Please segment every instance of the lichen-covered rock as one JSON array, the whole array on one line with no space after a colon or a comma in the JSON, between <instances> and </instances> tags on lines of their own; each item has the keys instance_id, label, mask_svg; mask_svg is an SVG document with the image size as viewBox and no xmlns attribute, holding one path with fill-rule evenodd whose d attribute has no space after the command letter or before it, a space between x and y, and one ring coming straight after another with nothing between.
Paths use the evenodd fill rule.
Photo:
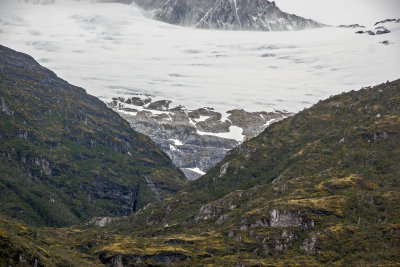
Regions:
<instances>
[{"instance_id":1,"label":"lichen-covered rock","mask_svg":"<svg viewBox=\"0 0 400 267\"><path fill-rule=\"evenodd\" d=\"M298 227L302 225L302 223L303 219L299 216L299 212L297 211L282 211L275 209L271 209L270 212L270 226L273 227Z\"/></svg>"},{"instance_id":2,"label":"lichen-covered rock","mask_svg":"<svg viewBox=\"0 0 400 267\"><path fill-rule=\"evenodd\" d=\"M96 226L103 227L107 225L108 225L118 219L114 218L108 217L96 217L94 218L93 218L86 223L87 226Z\"/></svg>"},{"instance_id":3,"label":"lichen-covered rock","mask_svg":"<svg viewBox=\"0 0 400 267\"><path fill-rule=\"evenodd\" d=\"M274 209L274 208L269 211L270 217L270 226L273 227L300 227L303 229L308 229L312 227L314 227L314 221L311 219L305 219L304 217L300 216L300 211L295 211L297 210L291 211Z\"/></svg>"},{"instance_id":4,"label":"lichen-covered rock","mask_svg":"<svg viewBox=\"0 0 400 267\"><path fill-rule=\"evenodd\" d=\"M301 243L300 249L304 250L306 254L311 255L315 254L315 248L318 241L318 235L315 233L311 233L308 238L305 239L302 244Z\"/></svg>"},{"instance_id":5,"label":"lichen-covered rock","mask_svg":"<svg viewBox=\"0 0 400 267\"><path fill-rule=\"evenodd\" d=\"M202 220L206 221L207 220L214 220L219 217L218 224L223 223L228 217L228 215L223 215L224 212L230 211L236 208L236 204L242 197L242 191L238 190L231 193L227 195L223 198L209 203L202 206L201 207L198 212L194 219L194 222L197 223Z\"/></svg>"},{"instance_id":6,"label":"lichen-covered rock","mask_svg":"<svg viewBox=\"0 0 400 267\"><path fill-rule=\"evenodd\" d=\"M223 164L220 169L219 176L220 177L224 176L226 173L229 166L229 162L228 162L224 164Z\"/></svg>"}]
</instances>

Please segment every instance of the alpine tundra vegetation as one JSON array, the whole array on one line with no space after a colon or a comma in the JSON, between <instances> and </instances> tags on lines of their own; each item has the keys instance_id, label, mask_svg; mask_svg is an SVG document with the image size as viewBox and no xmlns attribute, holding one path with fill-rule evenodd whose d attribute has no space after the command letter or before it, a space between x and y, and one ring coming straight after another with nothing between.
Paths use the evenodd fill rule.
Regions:
<instances>
[{"instance_id":1,"label":"alpine tundra vegetation","mask_svg":"<svg viewBox=\"0 0 400 267\"><path fill-rule=\"evenodd\" d=\"M295 0L130 0L0 0L0 267L19 266L45 267L102 266L115 267L144 266L400 266L400 33L399 4L397 0Z\"/></svg>"},{"instance_id":2,"label":"alpine tundra vegetation","mask_svg":"<svg viewBox=\"0 0 400 267\"><path fill-rule=\"evenodd\" d=\"M167 197L181 188L186 182L184 176L172 163L166 154L159 150L149 138L132 130L130 125L98 99L86 93L83 89L71 85L57 77L54 73L44 68L28 56L0 46L0 174L0 213L33 225L60 226L75 224L94 216L119 216L128 215L156 199Z\"/></svg>"},{"instance_id":3,"label":"alpine tundra vegetation","mask_svg":"<svg viewBox=\"0 0 400 267\"><path fill-rule=\"evenodd\" d=\"M154 189L146 180L140 181L141 174L154 180L173 178L171 192L183 185L182 174L174 169L165 155L157 150L147 138L136 133L103 104L80 89L61 80L27 56L2 47L1 83L2 87L1 105L2 175L1 186L0 263L5 265L38 266L77 266L206 265L277 266L300 265L312 266L323 265L367 266L400 264L400 182L400 80L334 96L270 126L258 136L245 142L228 153L227 157L199 179L185 186L175 194L146 206L144 200L133 215L112 218L99 218L73 226L58 228L39 227L34 225L62 225L79 222L80 210L89 210L88 216L95 216L98 206L93 204L94 210L87 209L89 199L79 199L80 194L91 194L96 185L126 183L123 177L129 177L155 198ZM88 176L104 182L76 188L72 197L59 188L72 188L79 181L85 182ZM117 199L98 200L118 216L123 207ZM129 150L134 143L141 154L147 145L148 157L143 155L137 164L135 150ZM142 171L137 174L125 174L132 164ZM85 117L80 117L79 112L69 113L70 105L74 105L75 112L86 108ZM116 126L109 128L101 122L105 119ZM22 91L29 97L22 101L23 94L15 95ZM107 136L108 131L115 131L112 138ZM165 186L158 190L169 192Z\"/></svg>"}]
</instances>

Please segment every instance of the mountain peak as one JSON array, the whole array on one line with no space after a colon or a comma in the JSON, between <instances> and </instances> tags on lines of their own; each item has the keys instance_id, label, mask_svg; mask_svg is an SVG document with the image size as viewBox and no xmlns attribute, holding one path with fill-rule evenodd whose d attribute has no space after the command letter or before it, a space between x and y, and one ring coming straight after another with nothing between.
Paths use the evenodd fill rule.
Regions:
<instances>
[{"instance_id":1,"label":"mountain peak","mask_svg":"<svg viewBox=\"0 0 400 267\"><path fill-rule=\"evenodd\" d=\"M206 0L202 1L188 0L161 0L151 2L154 8L154 18L161 21L177 25L208 29L235 30L279 31L298 30L325 26L323 24L291 14L285 13L279 9L274 1L262 0L228 0ZM143 7L148 7L142 0L135 0L136 4Z\"/></svg>"}]
</instances>

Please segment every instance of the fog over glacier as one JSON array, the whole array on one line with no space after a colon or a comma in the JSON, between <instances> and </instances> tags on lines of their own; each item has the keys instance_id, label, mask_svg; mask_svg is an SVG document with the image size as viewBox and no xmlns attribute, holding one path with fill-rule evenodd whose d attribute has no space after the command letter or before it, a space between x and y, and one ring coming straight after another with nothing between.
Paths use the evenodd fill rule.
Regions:
<instances>
[{"instance_id":1,"label":"fog over glacier","mask_svg":"<svg viewBox=\"0 0 400 267\"><path fill-rule=\"evenodd\" d=\"M106 102L115 96L149 95L153 98L172 100L174 105L182 105L188 108L212 107L219 111L241 108L251 111L285 110L295 112L310 106L319 100L341 92L376 84L400 78L400 23L386 24L392 33L374 36L354 34L355 29L330 27L296 32L246 32L203 30L179 27L152 20L150 15L133 5L59 1L55 4L37 5L12 1L3 1L0 5L0 44L31 55L43 65L71 83L80 86ZM372 22L363 14L354 17L354 23ZM376 18L390 18L394 8L390 8L387 17L383 17L383 10ZM336 23L332 15L325 23ZM290 0L279 0L284 7ZM349 23L349 16L344 16L343 23ZM389 39L390 45L380 44ZM372 24L366 24L367 28L374 28ZM312 14L305 13L309 19Z\"/></svg>"},{"instance_id":2,"label":"fog over glacier","mask_svg":"<svg viewBox=\"0 0 400 267\"><path fill-rule=\"evenodd\" d=\"M396 0L274 0L282 10L315 20L329 25L350 24L357 23L367 25L389 18L398 18L400 13L400 1Z\"/></svg>"}]
</instances>

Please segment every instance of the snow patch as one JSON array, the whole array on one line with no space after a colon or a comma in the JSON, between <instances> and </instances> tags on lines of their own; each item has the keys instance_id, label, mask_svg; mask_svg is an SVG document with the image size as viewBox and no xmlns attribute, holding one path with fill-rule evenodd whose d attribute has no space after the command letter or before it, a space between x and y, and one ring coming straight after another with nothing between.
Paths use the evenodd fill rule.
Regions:
<instances>
[{"instance_id":1,"label":"snow patch","mask_svg":"<svg viewBox=\"0 0 400 267\"><path fill-rule=\"evenodd\" d=\"M196 119L197 118L193 119L196 123L197 123L206 121L209 117L210 119L210 116L205 116L201 115L200 118Z\"/></svg>"},{"instance_id":2,"label":"snow patch","mask_svg":"<svg viewBox=\"0 0 400 267\"><path fill-rule=\"evenodd\" d=\"M220 133L204 132L197 130L197 134L201 135L205 135L214 136L227 139L231 139L235 140L239 142L243 142L245 138L245 137L243 134L243 129L237 126L230 126L229 130L231 130L228 132Z\"/></svg>"},{"instance_id":3,"label":"snow patch","mask_svg":"<svg viewBox=\"0 0 400 267\"><path fill-rule=\"evenodd\" d=\"M201 175L205 175L206 173L201 170L197 167L195 168L184 168L186 169L197 173Z\"/></svg>"},{"instance_id":4,"label":"snow patch","mask_svg":"<svg viewBox=\"0 0 400 267\"><path fill-rule=\"evenodd\" d=\"M272 124L275 120L276 119L272 119L268 121L263 125L263 127L267 127Z\"/></svg>"},{"instance_id":5,"label":"snow patch","mask_svg":"<svg viewBox=\"0 0 400 267\"><path fill-rule=\"evenodd\" d=\"M173 143L177 146L181 146L184 144L182 142L177 139L168 139L173 142L175 142Z\"/></svg>"}]
</instances>

